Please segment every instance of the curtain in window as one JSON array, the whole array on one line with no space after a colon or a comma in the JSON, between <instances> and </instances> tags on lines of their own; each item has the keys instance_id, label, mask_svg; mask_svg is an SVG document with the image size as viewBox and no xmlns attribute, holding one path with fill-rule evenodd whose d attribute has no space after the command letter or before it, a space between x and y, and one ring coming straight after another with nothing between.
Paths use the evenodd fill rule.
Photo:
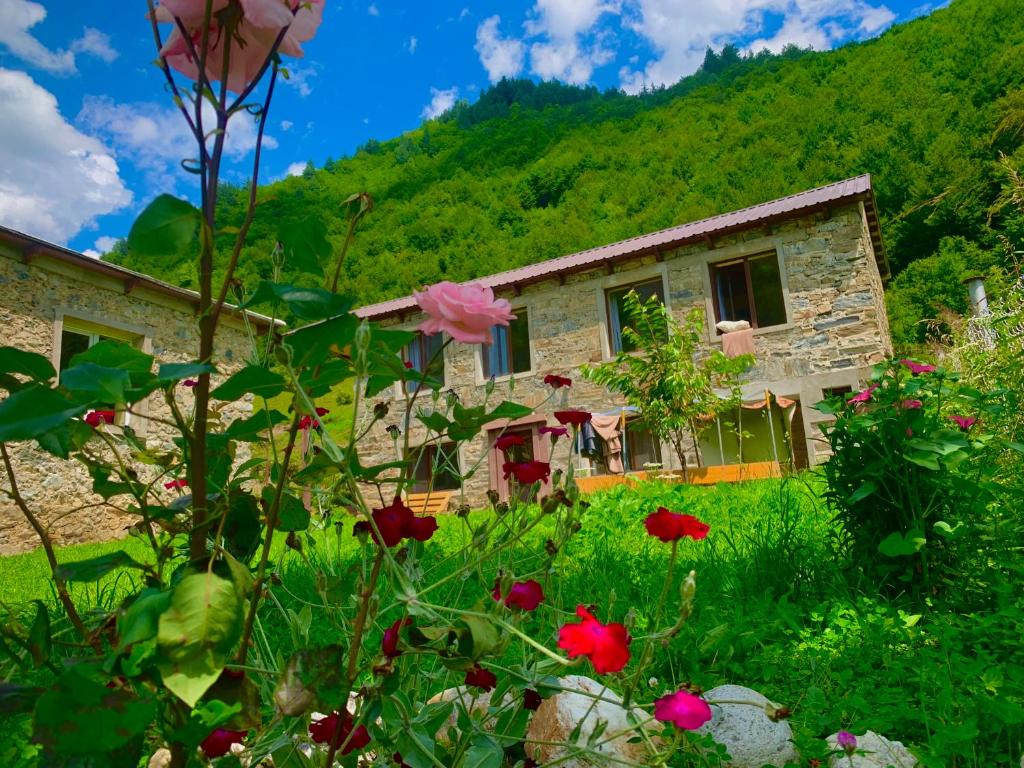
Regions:
<instances>
[{"instance_id":1,"label":"curtain in window","mask_svg":"<svg viewBox=\"0 0 1024 768\"><path fill-rule=\"evenodd\" d=\"M492 327L492 343L486 348L485 353L487 357L487 370L489 376L501 376L509 374L511 369L508 351L510 346L508 338L509 328L499 325Z\"/></svg>"}]
</instances>

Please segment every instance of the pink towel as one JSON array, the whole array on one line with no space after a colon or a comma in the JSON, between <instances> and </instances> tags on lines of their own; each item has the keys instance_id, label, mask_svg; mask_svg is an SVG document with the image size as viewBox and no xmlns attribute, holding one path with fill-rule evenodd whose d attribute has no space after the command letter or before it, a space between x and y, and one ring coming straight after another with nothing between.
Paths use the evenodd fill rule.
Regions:
<instances>
[{"instance_id":1,"label":"pink towel","mask_svg":"<svg viewBox=\"0 0 1024 768\"><path fill-rule=\"evenodd\" d=\"M605 450L605 459L608 470L612 473L622 473L624 469L621 458L621 441L619 428L620 420L620 415L606 415L592 414L591 424L597 434L604 440Z\"/></svg>"},{"instance_id":2,"label":"pink towel","mask_svg":"<svg viewBox=\"0 0 1024 768\"><path fill-rule=\"evenodd\" d=\"M732 358L745 354L749 354L753 355L755 351L753 335L753 328L722 334L722 346L723 352L727 357Z\"/></svg>"}]
</instances>

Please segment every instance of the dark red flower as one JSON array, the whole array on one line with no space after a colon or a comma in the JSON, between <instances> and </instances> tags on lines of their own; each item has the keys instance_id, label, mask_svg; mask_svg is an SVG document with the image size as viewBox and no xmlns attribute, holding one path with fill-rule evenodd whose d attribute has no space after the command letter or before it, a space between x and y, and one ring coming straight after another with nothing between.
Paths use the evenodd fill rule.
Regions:
<instances>
[{"instance_id":1,"label":"dark red flower","mask_svg":"<svg viewBox=\"0 0 1024 768\"><path fill-rule=\"evenodd\" d=\"M568 378L552 374L549 374L544 377L543 382L546 385L550 386L554 389L558 389L564 387L570 387L572 383L572 380Z\"/></svg>"},{"instance_id":2,"label":"dark red flower","mask_svg":"<svg viewBox=\"0 0 1024 768\"><path fill-rule=\"evenodd\" d=\"M228 753L232 744L241 743L247 735L247 731L237 731L220 728L213 730L201 743L200 746L207 758L214 758L222 756Z\"/></svg>"},{"instance_id":3,"label":"dark red flower","mask_svg":"<svg viewBox=\"0 0 1024 768\"><path fill-rule=\"evenodd\" d=\"M539 708L543 701L543 700L539 693L532 689L525 689L523 693L523 708L531 711L535 711Z\"/></svg>"},{"instance_id":4,"label":"dark red flower","mask_svg":"<svg viewBox=\"0 0 1024 768\"><path fill-rule=\"evenodd\" d=\"M401 768L412 768L408 764L404 763L401 753L397 752L392 755L393 762L397 764Z\"/></svg>"},{"instance_id":5,"label":"dark red flower","mask_svg":"<svg viewBox=\"0 0 1024 768\"><path fill-rule=\"evenodd\" d=\"M709 705L704 699L685 690L681 690L657 699L654 703L654 717L659 721L672 723L682 730L695 730L699 728L705 723L712 719L712 713Z\"/></svg>"},{"instance_id":6,"label":"dark red flower","mask_svg":"<svg viewBox=\"0 0 1024 768\"><path fill-rule=\"evenodd\" d=\"M957 415L953 415L949 418L954 421L962 431L966 432L970 430L971 428L977 421L977 417L966 417Z\"/></svg>"},{"instance_id":7,"label":"dark red flower","mask_svg":"<svg viewBox=\"0 0 1024 768\"><path fill-rule=\"evenodd\" d=\"M189 484L187 480L183 479L175 479L164 483L164 487L169 490L174 489L180 489L188 487Z\"/></svg>"},{"instance_id":8,"label":"dark red flower","mask_svg":"<svg viewBox=\"0 0 1024 768\"><path fill-rule=\"evenodd\" d=\"M571 425L579 427L591 420L592 414L588 412L580 410L555 411L554 416L559 423L563 425Z\"/></svg>"},{"instance_id":9,"label":"dark red flower","mask_svg":"<svg viewBox=\"0 0 1024 768\"><path fill-rule=\"evenodd\" d=\"M704 539L709 531L709 526L691 515L671 512L667 508L659 507L657 512L650 514L645 520L645 526L649 534L658 538L664 542L674 542L686 536L698 540Z\"/></svg>"},{"instance_id":10,"label":"dark red flower","mask_svg":"<svg viewBox=\"0 0 1024 768\"><path fill-rule=\"evenodd\" d=\"M514 446L520 446L525 444L525 438L521 435L509 434L511 435L502 435L495 440L495 447L504 452L508 451L508 449Z\"/></svg>"},{"instance_id":11,"label":"dark red flower","mask_svg":"<svg viewBox=\"0 0 1024 768\"><path fill-rule=\"evenodd\" d=\"M531 758L526 758L523 764L523 768L539 768L539 764Z\"/></svg>"},{"instance_id":12,"label":"dark red flower","mask_svg":"<svg viewBox=\"0 0 1024 768\"><path fill-rule=\"evenodd\" d=\"M525 581L513 583L503 601L504 605L511 607L517 607L525 611L534 611L545 598L541 584L533 579ZM496 579L492 593L492 597L497 601L503 602L500 588L500 579Z\"/></svg>"},{"instance_id":13,"label":"dark red flower","mask_svg":"<svg viewBox=\"0 0 1024 768\"><path fill-rule=\"evenodd\" d=\"M581 621L577 623L567 624L560 628L558 647L567 650L570 659L586 655L590 660L596 672L601 674L618 672L624 668L630 657L629 646L631 639L625 626L619 623L601 624L584 606L578 605L576 612Z\"/></svg>"},{"instance_id":14,"label":"dark red flower","mask_svg":"<svg viewBox=\"0 0 1024 768\"><path fill-rule=\"evenodd\" d=\"M556 441L558 437L563 437L568 436L569 431L566 427L560 426L543 426L538 428L538 434L551 434Z\"/></svg>"},{"instance_id":15,"label":"dark red flower","mask_svg":"<svg viewBox=\"0 0 1024 768\"><path fill-rule=\"evenodd\" d=\"M339 749L342 755L346 755L354 750L366 747L371 741L370 734L362 724L353 729L353 719L351 713L334 711L330 714L310 724L309 733L314 742L322 744L329 744L333 742L333 746Z\"/></svg>"},{"instance_id":16,"label":"dark red flower","mask_svg":"<svg viewBox=\"0 0 1024 768\"><path fill-rule=\"evenodd\" d=\"M85 423L94 428L98 427L101 424L115 424L115 410L95 410L87 413L84 418Z\"/></svg>"},{"instance_id":17,"label":"dark red flower","mask_svg":"<svg viewBox=\"0 0 1024 768\"><path fill-rule=\"evenodd\" d=\"M502 465L505 480L514 475L516 480L522 485L530 485L538 481L547 482L550 476L550 464L545 462L536 461L518 462L506 462Z\"/></svg>"},{"instance_id":18,"label":"dark red flower","mask_svg":"<svg viewBox=\"0 0 1024 768\"><path fill-rule=\"evenodd\" d=\"M192 379L186 379L182 382L182 386L189 388L193 388L199 384L198 380Z\"/></svg>"},{"instance_id":19,"label":"dark red flower","mask_svg":"<svg viewBox=\"0 0 1024 768\"><path fill-rule=\"evenodd\" d=\"M412 624L412 618L406 617L395 621L383 634L381 648L383 655L389 658L395 658L401 655L402 651L398 647L399 640L402 627L407 626Z\"/></svg>"},{"instance_id":20,"label":"dark red flower","mask_svg":"<svg viewBox=\"0 0 1024 768\"><path fill-rule=\"evenodd\" d=\"M352 534L371 533L378 542L388 547L396 546L403 538L412 538L422 542L430 539L438 527L436 519L432 516L417 517L413 511L403 503L400 497L396 497L390 506L372 510L372 517L381 537L377 537L368 521L360 521L355 524Z\"/></svg>"},{"instance_id":21,"label":"dark red flower","mask_svg":"<svg viewBox=\"0 0 1024 768\"><path fill-rule=\"evenodd\" d=\"M483 668L478 664L472 668L467 670L464 681L465 685L477 687L487 691L491 690L497 685L497 678L492 672Z\"/></svg>"},{"instance_id":22,"label":"dark red flower","mask_svg":"<svg viewBox=\"0 0 1024 768\"><path fill-rule=\"evenodd\" d=\"M936 366L929 364L920 364L908 359L900 360L900 364L908 368L913 375L918 375L918 374L934 372L936 370Z\"/></svg>"},{"instance_id":23,"label":"dark red flower","mask_svg":"<svg viewBox=\"0 0 1024 768\"><path fill-rule=\"evenodd\" d=\"M403 364L406 369L411 370L414 368L414 364L410 361L404 361Z\"/></svg>"}]
</instances>

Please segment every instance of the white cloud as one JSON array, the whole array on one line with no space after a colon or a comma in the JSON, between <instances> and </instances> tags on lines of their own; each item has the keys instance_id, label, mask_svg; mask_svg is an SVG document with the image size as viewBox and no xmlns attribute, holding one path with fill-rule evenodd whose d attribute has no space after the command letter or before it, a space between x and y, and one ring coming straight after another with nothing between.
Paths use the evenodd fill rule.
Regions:
<instances>
[{"instance_id":1,"label":"white cloud","mask_svg":"<svg viewBox=\"0 0 1024 768\"><path fill-rule=\"evenodd\" d=\"M280 120L280 127L282 131L288 131L292 129L294 125L293 121L287 120Z\"/></svg>"},{"instance_id":2,"label":"white cloud","mask_svg":"<svg viewBox=\"0 0 1024 768\"><path fill-rule=\"evenodd\" d=\"M0 68L0 223L63 245L97 217L120 209L132 203L132 194L125 186L114 157L101 142L80 132L62 117L55 97L24 73Z\"/></svg>"},{"instance_id":3,"label":"white cloud","mask_svg":"<svg viewBox=\"0 0 1024 768\"><path fill-rule=\"evenodd\" d=\"M376 5L372 2L367 9L368 14L372 16L379 16L380 12Z\"/></svg>"},{"instance_id":4,"label":"white cloud","mask_svg":"<svg viewBox=\"0 0 1024 768\"><path fill-rule=\"evenodd\" d=\"M433 119L438 117L453 107L456 101L458 94L458 87L454 86L443 90L432 87L430 88L432 97L430 103L422 110L421 117L427 119Z\"/></svg>"},{"instance_id":5,"label":"white cloud","mask_svg":"<svg viewBox=\"0 0 1024 768\"><path fill-rule=\"evenodd\" d=\"M82 253L90 258L99 259L105 254L110 252L118 242L117 238L106 236L100 236L95 242L93 248L85 249Z\"/></svg>"},{"instance_id":6,"label":"white cloud","mask_svg":"<svg viewBox=\"0 0 1024 768\"><path fill-rule=\"evenodd\" d=\"M48 15L44 5L26 0L0 0L0 45L6 46L11 53L31 65L55 74L70 74L75 72L75 58L73 52L64 50L52 51L35 38L28 30L42 22Z\"/></svg>"},{"instance_id":7,"label":"white cloud","mask_svg":"<svg viewBox=\"0 0 1024 768\"><path fill-rule=\"evenodd\" d=\"M307 162L292 162L287 168L284 174L284 177L290 177L301 176L307 167Z\"/></svg>"},{"instance_id":8,"label":"white cloud","mask_svg":"<svg viewBox=\"0 0 1024 768\"><path fill-rule=\"evenodd\" d=\"M646 86L668 85L700 67L707 46L718 48L735 39L754 38L748 47L752 52L766 48L777 52L788 44L825 49L845 40L876 33L893 21L895 16L885 5L867 0L722 0L698 3L687 0L629 0L629 5L624 9L623 24L646 39L659 54L642 69L623 67L620 71L620 83L626 91L635 92ZM759 36L764 30L766 14L782 15L782 25L769 37Z\"/></svg>"},{"instance_id":9,"label":"white cloud","mask_svg":"<svg viewBox=\"0 0 1024 768\"><path fill-rule=\"evenodd\" d=\"M147 184L154 189L165 189L169 179L173 183L174 174L181 173L180 164L183 159L195 158L197 153L194 140L183 117L176 108L152 103L119 104L108 97L86 96L76 122L88 130L107 139L119 156L127 159L146 176ZM225 155L230 160L242 160L254 150L257 137L257 126L253 117L244 112L239 112L229 121L225 143ZM204 128L208 130L215 122L212 107L204 103ZM267 133L262 144L266 150L278 147L276 139Z\"/></svg>"},{"instance_id":10,"label":"white cloud","mask_svg":"<svg viewBox=\"0 0 1024 768\"><path fill-rule=\"evenodd\" d=\"M470 14L470 10L467 6L461 9L457 20L461 21L465 18Z\"/></svg>"},{"instance_id":11,"label":"white cloud","mask_svg":"<svg viewBox=\"0 0 1024 768\"><path fill-rule=\"evenodd\" d=\"M111 44L110 38L106 33L91 27L86 27L82 36L71 44L71 50L75 53L86 53L94 56L107 63L111 63L116 60L119 54Z\"/></svg>"},{"instance_id":12,"label":"white cloud","mask_svg":"<svg viewBox=\"0 0 1024 768\"><path fill-rule=\"evenodd\" d=\"M414 36L410 36L407 43L407 49L410 54L414 54L418 46L418 39Z\"/></svg>"},{"instance_id":13,"label":"white cloud","mask_svg":"<svg viewBox=\"0 0 1024 768\"><path fill-rule=\"evenodd\" d=\"M496 82L505 77L516 77L524 67L525 47L522 41L515 38L502 38L499 32L500 17L496 15L484 20L477 28L475 48L491 82Z\"/></svg>"},{"instance_id":14,"label":"white cloud","mask_svg":"<svg viewBox=\"0 0 1024 768\"><path fill-rule=\"evenodd\" d=\"M305 97L309 96L313 92L313 87L311 82L318 74L318 68L316 64L312 64L308 66L300 66L293 64L286 67L288 76L284 81L287 85L297 90L300 96Z\"/></svg>"}]
</instances>

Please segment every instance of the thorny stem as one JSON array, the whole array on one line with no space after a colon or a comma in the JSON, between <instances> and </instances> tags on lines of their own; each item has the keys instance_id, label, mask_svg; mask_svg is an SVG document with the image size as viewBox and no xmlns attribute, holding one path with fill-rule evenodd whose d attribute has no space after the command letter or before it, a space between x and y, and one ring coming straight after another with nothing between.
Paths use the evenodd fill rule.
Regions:
<instances>
[{"instance_id":1,"label":"thorny stem","mask_svg":"<svg viewBox=\"0 0 1024 768\"><path fill-rule=\"evenodd\" d=\"M46 529L29 507L20 493L16 480L13 466L5 443L0 442L0 453L10 485L9 494L38 536L46 556L60 601L72 624L83 638L93 649L98 654L102 653L102 645L98 637L89 632L77 610L68 592L64 579L59 576L58 565L51 539Z\"/></svg>"}]
</instances>

